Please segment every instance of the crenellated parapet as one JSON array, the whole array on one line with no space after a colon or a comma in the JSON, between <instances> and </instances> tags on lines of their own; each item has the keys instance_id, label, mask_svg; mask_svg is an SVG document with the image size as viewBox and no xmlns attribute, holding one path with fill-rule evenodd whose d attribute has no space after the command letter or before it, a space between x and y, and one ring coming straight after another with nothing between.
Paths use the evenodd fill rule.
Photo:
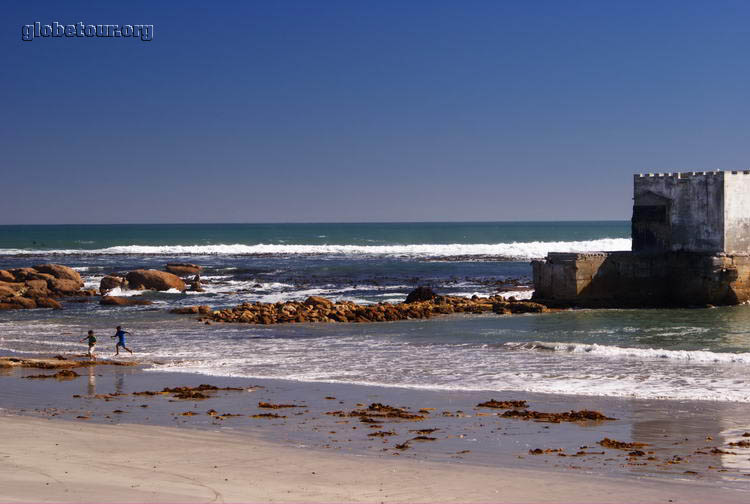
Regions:
<instances>
[{"instance_id":1,"label":"crenellated parapet","mask_svg":"<svg viewBox=\"0 0 750 504\"><path fill-rule=\"evenodd\" d=\"M736 171L723 171L717 170L715 171L682 172L647 173L634 174L634 179L653 178L665 178L688 179L693 177L714 176L739 175L750 175L750 170Z\"/></svg>"}]
</instances>

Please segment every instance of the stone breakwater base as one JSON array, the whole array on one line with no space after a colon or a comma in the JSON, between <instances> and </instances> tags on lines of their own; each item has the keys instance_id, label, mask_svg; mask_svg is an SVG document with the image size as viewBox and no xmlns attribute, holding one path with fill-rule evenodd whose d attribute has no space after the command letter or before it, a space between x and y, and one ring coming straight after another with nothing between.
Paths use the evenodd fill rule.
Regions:
<instances>
[{"instance_id":1,"label":"stone breakwater base","mask_svg":"<svg viewBox=\"0 0 750 504\"><path fill-rule=\"evenodd\" d=\"M711 254L680 252L642 253L624 251L620 252L580 253L550 253L545 259L532 262L535 291L533 300L548 306L563 307L690 307L712 305L736 305L750 300L750 255Z\"/></svg>"}]
</instances>

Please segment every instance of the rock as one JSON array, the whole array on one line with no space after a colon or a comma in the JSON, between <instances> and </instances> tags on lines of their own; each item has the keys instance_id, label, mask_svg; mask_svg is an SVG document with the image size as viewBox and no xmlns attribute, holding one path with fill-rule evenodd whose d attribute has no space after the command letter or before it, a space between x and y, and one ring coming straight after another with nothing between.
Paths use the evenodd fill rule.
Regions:
<instances>
[{"instance_id":1,"label":"rock","mask_svg":"<svg viewBox=\"0 0 750 504\"><path fill-rule=\"evenodd\" d=\"M329 308L334 306L333 302L325 298L318 296L310 296L305 300L304 304L309 306L320 307L325 307Z\"/></svg>"},{"instance_id":2,"label":"rock","mask_svg":"<svg viewBox=\"0 0 750 504\"><path fill-rule=\"evenodd\" d=\"M65 279L53 278L47 282L48 288L58 294L63 295L73 295L78 294L82 283L77 282L74 280L69 279Z\"/></svg>"},{"instance_id":3,"label":"rock","mask_svg":"<svg viewBox=\"0 0 750 504\"><path fill-rule=\"evenodd\" d=\"M539 303L528 301L517 301L509 305L511 312L515 314L522 313L542 313L548 311L547 307Z\"/></svg>"},{"instance_id":4,"label":"rock","mask_svg":"<svg viewBox=\"0 0 750 504\"><path fill-rule=\"evenodd\" d=\"M50 274L37 272L36 274L30 275L28 279L32 279L43 280L46 282L52 279L57 278L55 276Z\"/></svg>"},{"instance_id":5,"label":"rock","mask_svg":"<svg viewBox=\"0 0 750 504\"><path fill-rule=\"evenodd\" d=\"M171 310L170 309L170 313L177 314L197 314L199 313L198 306L187 306L189 307L185 307L175 308Z\"/></svg>"},{"instance_id":6,"label":"rock","mask_svg":"<svg viewBox=\"0 0 750 504\"><path fill-rule=\"evenodd\" d=\"M59 279L75 281L80 289L84 284L80 275L77 271L69 267L57 264L48 263L34 266L34 269L39 272L52 275L56 278Z\"/></svg>"},{"instance_id":7,"label":"rock","mask_svg":"<svg viewBox=\"0 0 750 504\"><path fill-rule=\"evenodd\" d=\"M53 299L45 297L40 297L35 299L36 304L37 308L51 308L57 310L62 309L62 305L57 301Z\"/></svg>"},{"instance_id":8,"label":"rock","mask_svg":"<svg viewBox=\"0 0 750 504\"><path fill-rule=\"evenodd\" d=\"M492 311L497 314L508 314L512 313L508 303L503 302L501 303L494 303L492 306Z\"/></svg>"},{"instance_id":9,"label":"rock","mask_svg":"<svg viewBox=\"0 0 750 504\"><path fill-rule=\"evenodd\" d=\"M25 287L25 283L15 282L0 282L0 298L11 297L15 296L23 291Z\"/></svg>"},{"instance_id":10,"label":"rock","mask_svg":"<svg viewBox=\"0 0 750 504\"><path fill-rule=\"evenodd\" d=\"M26 297L47 297L49 294L48 286L47 285L47 281L40 279L34 280L27 280L25 283L26 287L25 294Z\"/></svg>"},{"instance_id":11,"label":"rock","mask_svg":"<svg viewBox=\"0 0 750 504\"><path fill-rule=\"evenodd\" d=\"M17 296L9 299L8 298L8 302L21 306L24 309L30 309L37 308L37 304L33 299L24 297Z\"/></svg>"},{"instance_id":12,"label":"rock","mask_svg":"<svg viewBox=\"0 0 750 504\"><path fill-rule=\"evenodd\" d=\"M13 282L15 281L15 277L9 271L0 269L0 282Z\"/></svg>"},{"instance_id":13,"label":"rock","mask_svg":"<svg viewBox=\"0 0 750 504\"><path fill-rule=\"evenodd\" d=\"M415 289L409 293L405 301L405 303L409 304L421 301L430 301L437 297L437 296L431 288L423 286L420 286Z\"/></svg>"},{"instance_id":14,"label":"rock","mask_svg":"<svg viewBox=\"0 0 750 504\"><path fill-rule=\"evenodd\" d=\"M200 278L200 276L196 274L192 281L190 285L190 289L188 290L195 292L204 292L204 290L201 285Z\"/></svg>"},{"instance_id":15,"label":"rock","mask_svg":"<svg viewBox=\"0 0 750 504\"><path fill-rule=\"evenodd\" d=\"M152 301L142 299L125 297L109 296L103 296L100 301L100 305L123 306L145 305L149 305L153 304Z\"/></svg>"},{"instance_id":16,"label":"rock","mask_svg":"<svg viewBox=\"0 0 750 504\"><path fill-rule=\"evenodd\" d=\"M125 278L118 276L112 275L108 275L103 278L100 282L100 286L99 290L102 295L105 295L112 290L116 288L120 288L123 289L127 287L127 282Z\"/></svg>"},{"instance_id":17,"label":"rock","mask_svg":"<svg viewBox=\"0 0 750 504\"><path fill-rule=\"evenodd\" d=\"M130 288L163 291L171 289L176 289L180 291L184 291L186 287L184 282L180 278L173 274L156 270L136 270L126 274L126 279Z\"/></svg>"},{"instance_id":18,"label":"rock","mask_svg":"<svg viewBox=\"0 0 750 504\"><path fill-rule=\"evenodd\" d=\"M23 282L28 279L36 279L37 271L32 268L17 268L9 270L9 273L13 275L14 281L19 282Z\"/></svg>"},{"instance_id":19,"label":"rock","mask_svg":"<svg viewBox=\"0 0 750 504\"><path fill-rule=\"evenodd\" d=\"M19 309L23 309L23 307L19 305L11 303L5 302L0 302L0 311L9 310Z\"/></svg>"},{"instance_id":20,"label":"rock","mask_svg":"<svg viewBox=\"0 0 750 504\"><path fill-rule=\"evenodd\" d=\"M195 275L199 274L202 269L201 266L189 263L168 263L165 268L167 272L183 277Z\"/></svg>"}]
</instances>

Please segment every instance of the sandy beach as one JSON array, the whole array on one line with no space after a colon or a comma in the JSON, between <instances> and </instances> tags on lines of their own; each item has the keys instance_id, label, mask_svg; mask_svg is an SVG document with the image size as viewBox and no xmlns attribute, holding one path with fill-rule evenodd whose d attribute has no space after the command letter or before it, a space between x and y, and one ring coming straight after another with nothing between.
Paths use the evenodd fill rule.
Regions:
<instances>
[{"instance_id":1,"label":"sandy beach","mask_svg":"<svg viewBox=\"0 0 750 504\"><path fill-rule=\"evenodd\" d=\"M0 418L3 441L0 451L3 460L0 472L0 500L7 502L271 502L491 502L747 502L748 493L723 488L719 485L685 481L668 482L640 477L637 482L615 478L507 468L502 469L404 460L381 460L342 454L326 454L310 450L282 446L243 436L176 428L121 424L116 427L65 421L6 416Z\"/></svg>"},{"instance_id":2,"label":"sandy beach","mask_svg":"<svg viewBox=\"0 0 750 504\"><path fill-rule=\"evenodd\" d=\"M489 398L489 393L449 393L331 384L304 384L280 380L231 379L180 373L147 372L136 366L104 366L82 368L80 377L59 379L27 379L41 372L37 369L7 369L0 377L0 421L1 445L0 501L209 502L746 502L750 494L746 448L727 447L731 432L741 432L747 412L742 406L718 408L710 404L628 402L577 397L525 394L529 409L562 412L591 407L618 419L608 421L538 422L503 416L503 410L478 407L477 401ZM209 382L228 390L204 391L207 397L160 392L164 387L176 390ZM424 419L381 417L366 404L395 404L399 413L417 414ZM603 438L642 443L643 455L597 444ZM709 443L730 453L719 455L706 451ZM508 392L493 396L518 399L521 394ZM358 411L367 411L367 416L351 415ZM722 432L715 429L717 421L724 426ZM418 433L429 433L421 442Z\"/></svg>"}]
</instances>

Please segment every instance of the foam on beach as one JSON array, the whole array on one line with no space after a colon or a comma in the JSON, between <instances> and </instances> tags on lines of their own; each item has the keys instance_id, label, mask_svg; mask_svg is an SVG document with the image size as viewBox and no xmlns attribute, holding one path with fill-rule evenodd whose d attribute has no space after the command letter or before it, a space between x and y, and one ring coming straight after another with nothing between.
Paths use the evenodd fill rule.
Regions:
<instances>
[{"instance_id":1,"label":"foam on beach","mask_svg":"<svg viewBox=\"0 0 750 504\"><path fill-rule=\"evenodd\" d=\"M535 327L537 318L521 316L506 319L489 316L485 318L461 318L374 325L303 325L272 329L264 326L215 325L208 329L189 320L177 319L170 330L150 320L125 320L126 328L134 334L130 339L140 361L153 364L152 370L230 377L275 378L303 382L342 383L427 390L462 391L521 391L557 394L629 398L745 402L750 401L745 379L750 369L750 353L744 352L627 347L619 345L516 339L523 331L521 324L528 323ZM31 355L51 355L86 349L78 340L88 326L72 327L51 320L44 324L18 320L6 323L0 339L0 351ZM96 325L95 329L102 338L102 351L111 351L110 330ZM564 323L559 314L555 316L555 327ZM669 334L674 327L662 327L660 333ZM125 312L119 311L118 324Z\"/></svg>"},{"instance_id":2,"label":"foam on beach","mask_svg":"<svg viewBox=\"0 0 750 504\"><path fill-rule=\"evenodd\" d=\"M725 364L738 364L750 366L750 353L724 353L701 350L671 350L656 348L630 348L597 344L542 342L526 342L522 343L505 343L508 348L538 351L547 351L577 354L588 354L613 359L656 360L669 360L687 362Z\"/></svg>"},{"instance_id":3,"label":"foam on beach","mask_svg":"<svg viewBox=\"0 0 750 504\"><path fill-rule=\"evenodd\" d=\"M225 355L212 358L192 359L185 353L180 353L182 360L155 367L154 371L197 373L214 376L257 378L279 378L305 382L341 383L426 390L461 391L499 391L508 390L555 394L648 399L692 400L746 402L750 396L741 377L746 375L750 366L750 353L638 349L604 345L528 342L499 345L404 345L387 339L359 341L353 336L346 341L336 337L306 340L303 351L299 341L272 339L253 340L264 351L250 356L228 355L229 347L219 350ZM363 351L369 359L356 359ZM335 347L338 354L331 356L330 349Z\"/></svg>"}]
</instances>

